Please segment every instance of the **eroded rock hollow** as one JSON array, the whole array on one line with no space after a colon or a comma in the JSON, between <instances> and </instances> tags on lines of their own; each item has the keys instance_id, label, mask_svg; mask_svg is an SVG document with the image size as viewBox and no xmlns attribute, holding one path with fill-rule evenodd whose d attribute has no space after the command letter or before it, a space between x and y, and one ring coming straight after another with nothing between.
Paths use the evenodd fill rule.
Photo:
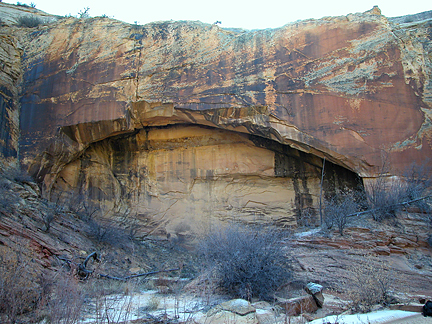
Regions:
<instances>
[{"instance_id":1,"label":"eroded rock hollow","mask_svg":"<svg viewBox=\"0 0 432 324\"><path fill-rule=\"evenodd\" d=\"M315 209L318 204L323 159L258 136L234 132L201 125L178 124L158 127L145 127L130 134L116 136L91 144L80 157L64 166L53 181L51 189L52 199L60 199L63 192L74 193L69 197L86 197L91 205L100 207L99 211L102 215L114 212L120 220L137 225L144 234L154 230L155 234L166 235L173 239L188 239L191 233L206 232L222 222L273 223L283 226L293 227L304 224L316 224L318 219ZM342 187L356 188L362 181L352 172L328 162L325 169L324 188L327 195Z\"/></svg>"}]
</instances>

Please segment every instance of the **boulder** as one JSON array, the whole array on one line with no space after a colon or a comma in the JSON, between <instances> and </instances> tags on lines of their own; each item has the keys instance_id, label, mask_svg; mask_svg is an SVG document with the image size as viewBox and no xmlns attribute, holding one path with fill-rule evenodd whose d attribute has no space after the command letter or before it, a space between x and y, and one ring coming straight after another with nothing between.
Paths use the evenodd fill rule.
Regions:
<instances>
[{"instance_id":1,"label":"boulder","mask_svg":"<svg viewBox=\"0 0 432 324\"><path fill-rule=\"evenodd\" d=\"M424 305L420 304L393 304L388 306L388 308L392 310L399 310L411 312L416 312L421 313Z\"/></svg>"},{"instance_id":2,"label":"boulder","mask_svg":"<svg viewBox=\"0 0 432 324\"><path fill-rule=\"evenodd\" d=\"M430 301L428 300L424 305L422 308L422 313L424 317L432 317L432 301Z\"/></svg>"},{"instance_id":3,"label":"boulder","mask_svg":"<svg viewBox=\"0 0 432 324\"><path fill-rule=\"evenodd\" d=\"M315 283L308 283L306 287L305 286L305 291L313 297L316 303L319 308L322 308L324 301L324 297L322 293L323 288L324 287L320 285Z\"/></svg>"},{"instance_id":4,"label":"boulder","mask_svg":"<svg viewBox=\"0 0 432 324\"><path fill-rule=\"evenodd\" d=\"M256 311L255 307L252 306L251 303L246 300L242 299L235 299L220 304L219 306L222 310L230 312L243 316Z\"/></svg>"},{"instance_id":5,"label":"boulder","mask_svg":"<svg viewBox=\"0 0 432 324\"><path fill-rule=\"evenodd\" d=\"M324 286L314 283L311 282L306 285L305 290L308 294L313 295L317 294L318 293L322 292Z\"/></svg>"},{"instance_id":6,"label":"boulder","mask_svg":"<svg viewBox=\"0 0 432 324\"><path fill-rule=\"evenodd\" d=\"M256 312L256 316L259 324L274 324L277 317L276 317L274 312L268 309L257 309Z\"/></svg>"},{"instance_id":7,"label":"boulder","mask_svg":"<svg viewBox=\"0 0 432 324\"><path fill-rule=\"evenodd\" d=\"M251 324L259 324L257 317L256 310L248 301L241 299L235 299L220 304L210 310L205 314L199 314L196 316L194 316L194 322L198 324L205 323L223 324L228 323Z\"/></svg>"},{"instance_id":8,"label":"boulder","mask_svg":"<svg viewBox=\"0 0 432 324\"><path fill-rule=\"evenodd\" d=\"M281 300L276 303L285 309L286 314L291 316L295 316L299 315L303 313L313 313L318 310L318 306L313 296L303 296L301 297L293 298L285 300Z\"/></svg>"}]
</instances>

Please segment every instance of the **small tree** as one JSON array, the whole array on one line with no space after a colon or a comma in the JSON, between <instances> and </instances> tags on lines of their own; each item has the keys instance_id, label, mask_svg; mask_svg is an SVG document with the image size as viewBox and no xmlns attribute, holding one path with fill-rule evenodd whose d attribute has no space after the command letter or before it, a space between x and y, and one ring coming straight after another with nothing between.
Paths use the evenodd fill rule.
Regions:
<instances>
[{"instance_id":1,"label":"small tree","mask_svg":"<svg viewBox=\"0 0 432 324\"><path fill-rule=\"evenodd\" d=\"M337 225L340 235L343 236L343 231L348 221L348 217L353 214L359 210L359 205L358 201L360 200L361 193L350 189L346 189L341 192L335 195L331 198L326 200L324 212L325 212L325 218L324 220L326 225L329 229Z\"/></svg>"},{"instance_id":2,"label":"small tree","mask_svg":"<svg viewBox=\"0 0 432 324\"><path fill-rule=\"evenodd\" d=\"M82 19L90 18L90 16L89 12L90 8L88 7L85 8L78 13L78 18L84 18Z\"/></svg>"},{"instance_id":3,"label":"small tree","mask_svg":"<svg viewBox=\"0 0 432 324\"><path fill-rule=\"evenodd\" d=\"M256 297L267 299L272 297L272 295L279 286L290 278L291 272L289 264L289 260L286 256L281 242L284 236L283 233L274 229L242 227L238 226L232 226L209 233L202 241L199 246L199 251L204 257L206 269L213 269L216 273L216 279L219 286L232 296L249 299Z\"/></svg>"}]
</instances>

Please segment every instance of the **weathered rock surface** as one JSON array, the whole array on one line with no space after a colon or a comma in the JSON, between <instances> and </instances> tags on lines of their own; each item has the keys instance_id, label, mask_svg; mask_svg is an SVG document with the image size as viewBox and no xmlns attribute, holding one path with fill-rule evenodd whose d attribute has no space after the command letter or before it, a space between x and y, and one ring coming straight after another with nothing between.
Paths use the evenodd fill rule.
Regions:
<instances>
[{"instance_id":1,"label":"weathered rock surface","mask_svg":"<svg viewBox=\"0 0 432 324\"><path fill-rule=\"evenodd\" d=\"M318 311L318 306L313 297L309 295L307 296L298 297L278 302L278 305L284 308L287 315L297 316L303 313L312 313Z\"/></svg>"},{"instance_id":2,"label":"weathered rock surface","mask_svg":"<svg viewBox=\"0 0 432 324\"><path fill-rule=\"evenodd\" d=\"M428 241L430 234L430 217L426 214L408 214L401 212L394 221L398 226L384 224L375 222L369 219L356 226L350 227L342 237L335 232L328 235L309 234L289 243L290 254L295 260L295 272L301 276L306 283L310 281L317 282L328 288L344 289L343 285L351 279L353 267L360 267L365 262L364 255L377 255L379 260L384 261L391 269L393 280L391 290L395 292L422 295L428 296L432 290L429 278L432 274L432 251ZM404 241L399 241L400 237Z\"/></svg>"},{"instance_id":3,"label":"weathered rock surface","mask_svg":"<svg viewBox=\"0 0 432 324\"><path fill-rule=\"evenodd\" d=\"M248 301L240 299L235 299L223 303L217 306L210 310L205 314L199 314L194 317L193 322L196 323L220 323L220 324L233 322L235 323L254 324L258 324L259 322L256 314L256 310Z\"/></svg>"},{"instance_id":4,"label":"weathered rock surface","mask_svg":"<svg viewBox=\"0 0 432 324\"><path fill-rule=\"evenodd\" d=\"M310 283L307 284L305 288L305 291L313 297L316 303L319 308L322 308L324 303L324 297L322 292L323 290L323 286L320 285L315 283L310 282Z\"/></svg>"},{"instance_id":5,"label":"weathered rock surface","mask_svg":"<svg viewBox=\"0 0 432 324\"><path fill-rule=\"evenodd\" d=\"M298 225L302 211L316 205L323 157L327 159L325 193L329 194L335 187L356 183L356 174L366 179L376 176L381 164L382 152L388 152L393 176L414 161L420 162L431 156L431 110L432 106L430 20L390 22L375 9L367 13L292 23L278 29L236 32L197 22L161 22L138 26L104 18L79 19L65 18L34 29L15 28L11 17L0 45L8 54L4 61L11 67L2 74L1 84L10 92L3 91L2 115L8 114L3 128L14 130L1 136L1 148L17 156L17 101L21 99L19 159L40 182L46 197L54 200L65 191L87 198L100 207L103 215L116 213L128 221L137 220L143 226L143 233L155 230L174 238L181 239L216 222L236 218L251 222L271 219L282 225ZM9 15L12 6L0 3L0 8Z\"/></svg>"},{"instance_id":6,"label":"weathered rock surface","mask_svg":"<svg viewBox=\"0 0 432 324\"><path fill-rule=\"evenodd\" d=\"M391 25L384 16L366 13L290 24L279 29L237 33L221 29L216 26L190 22L170 22L133 26L106 19L65 19L29 37L26 49L23 107L23 156L33 158L47 146L49 135L54 136L59 127L92 123L81 128L95 127L94 123L111 121L112 127L104 134L89 132L86 138L75 138L77 142L87 144L118 132L129 132L136 128L177 122L202 124L255 134L287 144L296 144L323 157L325 152L335 161L365 176L373 176L376 172L373 167L380 164L382 147L395 153L413 151L418 156L429 152L430 148L423 139L429 118L428 113L430 107L428 22L417 23L415 30L404 25ZM147 106L143 101L173 103L172 109ZM36 145L29 143L40 129L45 129ZM394 170L406 164L401 158L394 162Z\"/></svg>"}]
</instances>

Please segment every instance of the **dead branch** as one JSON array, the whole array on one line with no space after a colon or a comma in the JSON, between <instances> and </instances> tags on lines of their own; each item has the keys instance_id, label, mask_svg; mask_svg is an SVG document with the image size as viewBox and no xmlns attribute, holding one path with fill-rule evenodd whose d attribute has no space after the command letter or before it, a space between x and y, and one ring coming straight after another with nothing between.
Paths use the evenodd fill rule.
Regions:
<instances>
[{"instance_id":1,"label":"dead branch","mask_svg":"<svg viewBox=\"0 0 432 324\"><path fill-rule=\"evenodd\" d=\"M92 252L92 253L88 255L84 262L82 263L84 267L85 268L86 268L88 261L92 258L95 260L93 261L100 262L100 259L98 259L97 252Z\"/></svg>"},{"instance_id":2,"label":"dead branch","mask_svg":"<svg viewBox=\"0 0 432 324\"><path fill-rule=\"evenodd\" d=\"M390 205L393 206L407 206L418 201L424 200L432 197L432 195L427 195L429 196L426 196L411 200L402 202L396 204ZM359 216L365 214L374 212L380 210L380 208L372 208L374 209L369 209L364 211L353 213L346 216L346 217L350 217Z\"/></svg>"},{"instance_id":3,"label":"dead branch","mask_svg":"<svg viewBox=\"0 0 432 324\"><path fill-rule=\"evenodd\" d=\"M94 271L86 269L88 261L92 258L97 262L100 262L100 259L98 259L97 252L92 252L92 253L88 255L84 262L78 265L78 269L77 273L80 278L83 279L87 279L90 274Z\"/></svg>"},{"instance_id":4,"label":"dead branch","mask_svg":"<svg viewBox=\"0 0 432 324\"><path fill-rule=\"evenodd\" d=\"M140 274L133 275L125 277L116 277L108 275L101 274L99 275L100 277L110 279L122 281L126 281L134 278L141 277L147 277L147 276L159 273L167 272L171 272L180 270L180 268L176 268L174 269L170 269L154 271Z\"/></svg>"}]
</instances>

